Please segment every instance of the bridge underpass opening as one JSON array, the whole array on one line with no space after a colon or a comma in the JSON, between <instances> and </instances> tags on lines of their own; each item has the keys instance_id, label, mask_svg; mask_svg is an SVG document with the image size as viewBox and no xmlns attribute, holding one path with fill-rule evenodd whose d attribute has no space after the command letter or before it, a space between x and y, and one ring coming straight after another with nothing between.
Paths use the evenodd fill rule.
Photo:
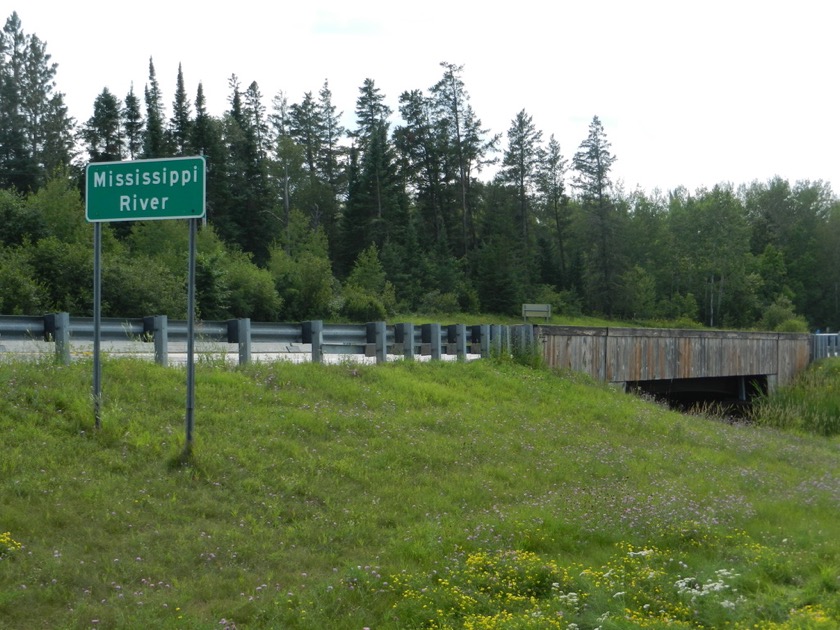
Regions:
<instances>
[{"instance_id":1,"label":"bridge underpass opening","mask_svg":"<svg viewBox=\"0 0 840 630\"><path fill-rule=\"evenodd\" d=\"M766 375L751 375L745 376L642 381L628 382L625 388L628 392L650 396L657 400L665 402L673 409L685 412L713 408L732 415L741 415L748 410L754 399L768 393L768 379Z\"/></svg>"}]
</instances>

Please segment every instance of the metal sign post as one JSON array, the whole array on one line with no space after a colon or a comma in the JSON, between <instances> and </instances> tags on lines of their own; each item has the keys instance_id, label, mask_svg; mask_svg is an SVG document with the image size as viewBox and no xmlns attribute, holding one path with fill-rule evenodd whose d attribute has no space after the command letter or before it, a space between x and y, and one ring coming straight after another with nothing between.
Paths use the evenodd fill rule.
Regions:
<instances>
[{"instance_id":1,"label":"metal sign post","mask_svg":"<svg viewBox=\"0 0 840 630\"><path fill-rule=\"evenodd\" d=\"M101 427L101 361L100 357L101 305L101 223L94 223L94 297L93 314L94 318L93 367L93 391L95 426L96 430Z\"/></svg>"},{"instance_id":2,"label":"metal sign post","mask_svg":"<svg viewBox=\"0 0 840 630\"><path fill-rule=\"evenodd\" d=\"M188 457L192 450L195 396L194 336L195 302L196 234L197 228L197 219L190 219L189 224L189 254L188 277L188 314L187 369L187 390L185 428L185 444L184 455Z\"/></svg>"}]
</instances>

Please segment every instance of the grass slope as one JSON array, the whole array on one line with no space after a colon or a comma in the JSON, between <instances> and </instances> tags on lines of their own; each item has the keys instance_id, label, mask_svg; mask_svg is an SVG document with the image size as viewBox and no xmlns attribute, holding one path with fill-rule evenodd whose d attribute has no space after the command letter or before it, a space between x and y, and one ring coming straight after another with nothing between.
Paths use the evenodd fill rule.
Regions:
<instances>
[{"instance_id":1,"label":"grass slope","mask_svg":"<svg viewBox=\"0 0 840 630\"><path fill-rule=\"evenodd\" d=\"M392 364L374 367L272 364L235 369L209 364L198 365L193 460L183 464L184 371L123 359L105 362L103 370L103 427L93 430L89 364L0 364L0 627L9 628L582 628L679 627L840 628L840 441L679 415L573 376L497 362Z\"/></svg>"}]
</instances>

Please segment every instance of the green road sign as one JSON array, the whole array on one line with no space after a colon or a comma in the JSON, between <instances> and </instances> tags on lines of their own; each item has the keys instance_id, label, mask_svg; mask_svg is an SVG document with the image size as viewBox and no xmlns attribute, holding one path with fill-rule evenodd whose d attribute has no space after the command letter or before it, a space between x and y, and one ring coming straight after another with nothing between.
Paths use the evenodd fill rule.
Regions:
<instances>
[{"instance_id":1,"label":"green road sign","mask_svg":"<svg viewBox=\"0 0 840 630\"><path fill-rule=\"evenodd\" d=\"M178 158L92 163L88 164L86 171L86 218L88 222L100 222L167 219L200 218L205 217L205 195L206 185L204 157L184 157Z\"/></svg>"}]
</instances>

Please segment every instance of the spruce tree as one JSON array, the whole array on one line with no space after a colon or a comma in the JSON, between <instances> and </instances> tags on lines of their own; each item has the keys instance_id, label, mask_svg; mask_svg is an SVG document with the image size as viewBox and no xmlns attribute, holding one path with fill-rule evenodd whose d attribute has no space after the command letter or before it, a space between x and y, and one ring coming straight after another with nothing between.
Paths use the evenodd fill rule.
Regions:
<instances>
[{"instance_id":1,"label":"spruce tree","mask_svg":"<svg viewBox=\"0 0 840 630\"><path fill-rule=\"evenodd\" d=\"M321 142L319 124L319 114L316 102L311 92L305 92L302 102L292 104L289 110L289 132L292 139L302 148L304 157L304 165L310 177L314 179L318 173L318 160Z\"/></svg>"},{"instance_id":2,"label":"spruce tree","mask_svg":"<svg viewBox=\"0 0 840 630\"><path fill-rule=\"evenodd\" d=\"M37 168L28 149L25 130L24 99L21 88L24 84L24 61L26 53L26 39L17 13L13 13L6 21L2 34L2 72L0 90L0 181L4 186L16 188L19 192L30 192L37 188Z\"/></svg>"},{"instance_id":3,"label":"spruce tree","mask_svg":"<svg viewBox=\"0 0 840 630\"><path fill-rule=\"evenodd\" d=\"M492 136L486 139L488 131L484 129L469 102L469 97L462 78L463 67L447 62L440 62L445 71L442 79L431 88L437 116L448 138L448 162L453 165L461 227L461 255L467 253L476 240L476 228L473 215L475 202L472 191L474 180L474 173L492 161L488 156L496 148L499 136Z\"/></svg>"},{"instance_id":4,"label":"spruce tree","mask_svg":"<svg viewBox=\"0 0 840 630\"><path fill-rule=\"evenodd\" d=\"M385 201L383 197L385 185L386 170L390 167L389 140L388 135L389 127L388 118L392 112L384 102L385 98L372 79L366 79L360 91L356 106L357 129L354 135L357 141L359 150L362 156L362 169L359 182L365 190L362 194L366 197L371 217L381 221Z\"/></svg>"},{"instance_id":5,"label":"spruce tree","mask_svg":"<svg viewBox=\"0 0 840 630\"><path fill-rule=\"evenodd\" d=\"M25 34L17 13L12 13L0 34L0 183L23 192L34 191L44 184L53 170L69 166L73 150L73 120L68 115L62 94L56 90L55 81L57 66L46 51L46 44L36 36Z\"/></svg>"},{"instance_id":6,"label":"spruce tree","mask_svg":"<svg viewBox=\"0 0 840 630\"><path fill-rule=\"evenodd\" d=\"M454 228L453 224L448 225L444 213L444 206L453 207L452 199L447 196L447 137L435 116L432 100L424 95L419 89L401 94L399 110L405 125L397 127L394 132L394 141L399 157L400 170L406 186L413 196L421 225L421 234L430 248L444 240L448 230Z\"/></svg>"},{"instance_id":7,"label":"spruce tree","mask_svg":"<svg viewBox=\"0 0 840 630\"><path fill-rule=\"evenodd\" d=\"M143 148L144 139L143 135L144 123L140 107L140 101L134 91L133 82L129 91L125 98L123 108L121 112L123 138L125 151L130 160L137 159L140 155Z\"/></svg>"},{"instance_id":8,"label":"spruce tree","mask_svg":"<svg viewBox=\"0 0 840 630\"><path fill-rule=\"evenodd\" d=\"M243 111L247 127L255 145L256 149L257 158L261 160L265 159L267 155L269 142L268 123L265 107L262 102L262 94L256 81L253 81L248 87L244 94L244 107Z\"/></svg>"},{"instance_id":9,"label":"spruce tree","mask_svg":"<svg viewBox=\"0 0 840 630\"><path fill-rule=\"evenodd\" d=\"M306 92L301 102L288 107L287 123L288 139L294 143L301 158L303 174L295 186L296 205L308 215L312 228L323 227L332 245L336 243L336 227L339 211L339 201L345 188L341 162L342 149L339 143L345 132L339 121L329 88L325 82L316 99L311 92ZM285 159L287 165L290 154Z\"/></svg>"},{"instance_id":10,"label":"spruce tree","mask_svg":"<svg viewBox=\"0 0 840 630\"><path fill-rule=\"evenodd\" d=\"M353 135L355 143L351 151L348 198L342 221L342 265L348 270L360 252L372 244L382 247L390 235L403 229L407 222L407 204L396 170L393 148L389 136L388 118L392 112L384 102L384 97L371 79L366 79L362 87L356 104L357 128Z\"/></svg>"},{"instance_id":11,"label":"spruce tree","mask_svg":"<svg viewBox=\"0 0 840 630\"><path fill-rule=\"evenodd\" d=\"M318 168L323 180L331 187L336 203L346 189L346 181L342 163L345 153L340 143L346 134L346 129L340 123L342 113L336 111L336 107L332 102L332 94L326 79L319 93L318 107L319 115L320 148L318 158Z\"/></svg>"},{"instance_id":12,"label":"spruce tree","mask_svg":"<svg viewBox=\"0 0 840 630\"><path fill-rule=\"evenodd\" d=\"M191 141L191 129L193 122L191 118L190 103L186 92L181 64L179 63L174 101L172 110L173 114L169 124L169 135L171 139L175 156L186 156L192 154Z\"/></svg>"},{"instance_id":13,"label":"spruce tree","mask_svg":"<svg viewBox=\"0 0 840 630\"><path fill-rule=\"evenodd\" d=\"M260 100L259 88L254 81L243 96L238 77L232 75L229 81L231 92L229 99L231 107L224 121L224 144L226 149L225 172L228 188L224 206L216 209L220 235L227 240L237 243L243 250L252 254L256 264L264 264L269 258L271 244L279 232L279 222L273 212L268 176L267 162L261 140L266 137L266 119Z\"/></svg>"},{"instance_id":14,"label":"spruce tree","mask_svg":"<svg viewBox=\"0 0 840 630\"><path fill-rule=\"evenodd\" d=\"M206 99L204 93L203 84L199 83L196 91L195 106L195 118L190 129L190 144L199 154L208 156L217 152L217 148L219 143L219 138L214 128L213 120L206 108Z\"/></svg>"},{"instance_id":15,"label":"spruce tree","mask_svg":"<svg viewBox=\"0 0 840 630\"><path fill-rule=\"evenodd\" d=\"M284 241L287 254L289 249L289 232L291 228L291 178L296 147L290 133L290 117L288 100L284 92L280 91L273 99L273 112L268 116L274 139L274 161L272 162L276 189L282 201L283 209L283 220L285 231Z\"/></svg>"},{"instance_id":16,"label":"spruce tree","mask_svg":"<svg viewBox=\"0 0 840 630\"><path fill-rule=\"evenodd\" d=\"M206 208L208 220L216 224L218 233L222 235L223 231L219 225L219 213L229 207L229 195L227 181L224 175L226 167L226 157L222 139L221 124L219 120L210 116L207 110L203 84L199 83L196 90L195 107L195 117L190 130L190 145L195 153L204 156L207 174L206 181Z\"/></svg>"},{"instance_id":17,"label":"spruce tree","mask_svg":"<svg viewBox=\"0 0 840 630\"><path fill-rule=\"evenodd\" d=\"M152 57L149 61L149 82L144 89L144 97L146 108L146 128L142 158L159 158L168 156L165 133L162 94L157 79Z\"/></svg>"},{"instance_id":18,"label":"spruce tree","mask_svg":"<svg viewBox=\"0 0 840 630\"><path fill-rule=\"evenodd\" d=\"M76 155L74 133L75 121L70 117L62 94L56 93L50 98L43 123L43 144L41 152L41 163L44 176L48 182L55 173L65 171L71 164Z\"/></svg>"},{"instance_id":19,"label":"spruce tree","mask_svg":"<svg viewBox=\"0 0 840 630\"><path fill-rule=\"evenodd\" d=\"M582 142L573 159L573 167L576 172L574 183L579 192L581 205L586 215L592 243L589 293L592 307L608 316L612 316L614 291L618 278L620 253L619 236L617 232L618 214L610 194L611 184L609 173L615 158L610 151L610 146L599 118L595 116L590 124L588 137Z\"/></svg>"},{"instance_id":20,"label":"spruce tree","mask_svg":"<svg viewBox=\"0 0 840 630\"><path fill-rule=\"evenodd\" d=\"M70 163L73 127L73 121L68 115L63 100L63 94L56 90L55 79L57 64L51 62L51 56L46 51L46 45L35 34L27 36L27 47L24 63L23 82L21 86L23 115L27 140L27 150L37 172L37 183L39 187L44 184L54 168L66 167Z\"/></svg>"},{"instance_id":21,"label":"spruce tree","mask_svg":"<svg viewBox=\"0 0 840 630\"><path fill-rule=\"evenodd\" d=\"M21 192L29 192L35 188L37 180L37 174L26 148L23 120L19 105L20 99L16 82L13 75L4 66L4 71L0 78L0 185L4 188L13 188Z\"/></svg>"},{"instance_id":22,"label":"spruce tree","mask_svg":"<svg viewBox=\"0 0 840 630\"><path fill-rule=\"evenodd\" d=\"M520 227L522 241L528 246L529 229L530 219L529 214L534 194L541 154L541 146L542 132L536 129L531 116L522 109L512 122L507 134L508 140L508 146L503 156L501 176L510 185L514 186L516 193L518 210L517 222Z\"/></svg>"},{"instance_id":23,"label":"spruce tree","mask_svg":"<svg viewBox=\"0 0 840 630\"><path fill-rule=\"evenodd\" d=\"M543 224L552 226L557 252L556 260L559 277L554 279L551 283L562 289L567 287L567 241L569 237L569 227L571 222L570 211L565 185L565 177L567 161L562 154L560 144L552 133L546 148L542 153L537 175L537 188L540 200L539 205Z\"/></svg>"},{"instance_id":24,"label":"spruce tree","mask_svg":"<svg viewBox=\"0 0 840 630\"><path fill-rule=\"evenodd\" d=\"M87 149L91 162L97 162L118 161L123 159L123 140L121 132L121 104L118 98L109 91L107 86L97 97L94 103L94 113L84 126L81 135L87 145Z\"/></svg>"}]
</instances>

